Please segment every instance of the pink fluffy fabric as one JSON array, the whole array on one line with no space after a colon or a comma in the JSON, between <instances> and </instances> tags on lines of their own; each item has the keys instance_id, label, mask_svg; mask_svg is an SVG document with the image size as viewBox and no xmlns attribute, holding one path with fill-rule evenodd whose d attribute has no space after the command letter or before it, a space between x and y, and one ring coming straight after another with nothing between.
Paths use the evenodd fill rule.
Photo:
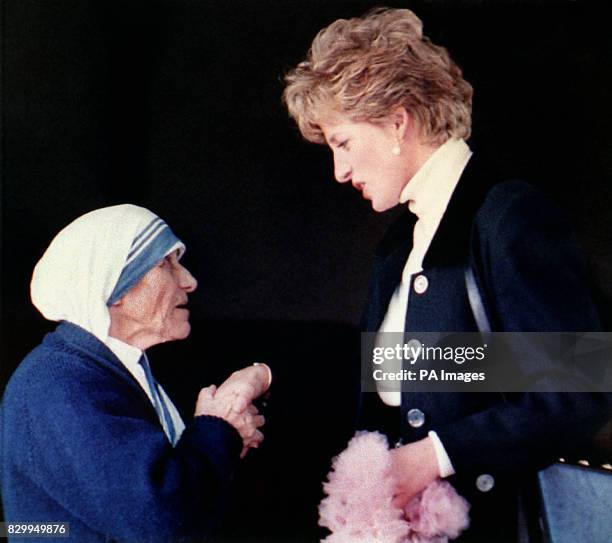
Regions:
<instances>
[{"instance_id":1,"label":"pink fluffy fabric","mask_svg":"<svg viewBox=\"0 0 612 543\"><path fill-rule=\"evenodd\" d=\"M387 443L386 437L376 432L359 432L349 443L347 449L334 458L328 480L323 485L327 497L322 500L319 507L319 524L332 532L324 541L328 543L444 543L457 537L469 524L469 505L447 481L436 480L409 503L403 511L392 505L395 483L392 471L392 462Z\"/></svg>"}]
</instances>

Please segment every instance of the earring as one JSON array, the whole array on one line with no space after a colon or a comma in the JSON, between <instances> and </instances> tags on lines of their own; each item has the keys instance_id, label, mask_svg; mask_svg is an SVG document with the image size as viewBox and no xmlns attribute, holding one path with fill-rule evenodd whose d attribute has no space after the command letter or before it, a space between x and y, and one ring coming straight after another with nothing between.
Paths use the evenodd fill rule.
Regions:
<instances>
[{"instance_id":1,"label":"earring","mask_svg":"<svg viewBox=\"0 0 612 543\"><path fill-rule=\"evenodd\" d=\"M399 156L401 151L400 150L399 144L396 144L392 149L391 151L393 155L398 156Z\"/></svg>"}]
</instances>

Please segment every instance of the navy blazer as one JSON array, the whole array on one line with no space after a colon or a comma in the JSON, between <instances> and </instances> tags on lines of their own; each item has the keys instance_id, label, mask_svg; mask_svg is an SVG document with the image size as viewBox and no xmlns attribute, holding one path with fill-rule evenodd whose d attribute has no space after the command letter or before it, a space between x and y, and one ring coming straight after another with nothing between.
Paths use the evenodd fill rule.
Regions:
<instances>
[{"instance_id":1,"label":"navy blazer","mask_svg":"<svg viewBox=\"0 0 612 543\"><path fill-rule=\"evenodd\" d=\"M468 299L464 273L467 265L472 267L494 331L599 331L600 324L589 286L587 268L573 231L559 210L537 189L521 181L502 181L492 168L474 155L462 175L424 259L423 271L411 277L405 336L409 341L411 332L461 332L478 331ZM591 436L610 416L609 396L598 394L403 393L397 425L403 443L423 439L431 429L437 431L457 473L448 480L472 503L472 540L481 541L513 540L517 507L518 486L559 457L585 448ZM417 217L406 211L389 230L377 249L367 303L362 322L363 331L377 331L381 324L412 247L412 231ZM375 394L361 395L361 426L372 430L369 410L384 409ZM407 415L412 408L424 413L424 423L417 428L408 424ZM427 289L419 294L412 283L419 274L427 277Z\"/></svg>"},{"instance_id":2,"label":"navy blazer","mask_svg":"<svg viewBox=\"0 0 612 543\"><path fill-rule=\"evenodd\" d=\"M5 518L11 522L69 522L71 541L178 541L207 538L214 529L226 508L230 482L242 445L239 435L228 423L216 417L200 416L189 422L175 448L171 446L162 428L156 412L142 388L112 352L94 336L73 324L63 323L22 361L6 387L2 406L2 495Z\"/></svg>"}]
</instances>

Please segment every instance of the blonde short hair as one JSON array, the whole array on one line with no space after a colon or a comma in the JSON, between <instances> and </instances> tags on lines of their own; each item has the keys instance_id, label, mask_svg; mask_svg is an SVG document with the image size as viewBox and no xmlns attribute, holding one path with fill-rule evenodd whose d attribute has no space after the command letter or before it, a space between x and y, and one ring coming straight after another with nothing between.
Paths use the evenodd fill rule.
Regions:
<instances>
[{"instance_id":1,"label":"blonde short hair","mask_svg":"<svg viewBox=\"0 0 612 543\"><path fill-rule=\"evenodd\" d=\"M409 9L378 8L359 18L339 19L319 32L315 38L305 60L285 76L286 85L283 98L290 115L297 123L302 134L307 140L318 143L325 143L320 125L336 112L349 116L354 121L376 122L388 117L395 108L402 106L417 120L421 130L421 135L428 143L441 144L452 137L467 139L471 131L472 86L463 78L461 70L443 47L433 44L422 32L422 21Z\"/></svg>"}]
</instances>

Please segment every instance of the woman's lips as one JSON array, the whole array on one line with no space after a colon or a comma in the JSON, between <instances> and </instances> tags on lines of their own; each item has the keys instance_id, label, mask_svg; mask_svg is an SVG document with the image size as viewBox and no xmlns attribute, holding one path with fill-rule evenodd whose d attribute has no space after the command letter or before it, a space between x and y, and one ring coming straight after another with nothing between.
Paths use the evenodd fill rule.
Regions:
<instances>
[{"instance_id":1,"label":"woman's lips","mask_svg":"<svg viewBox=\"0 0 612 543\"><path fill-rule=\"evenodd\" d=\"M366 199L369 199L368 192L367 194L366 188L366 184L361 182L354 182L353 185L355 189L361 192L362 192L362 196Z\"/></svg>"}]
</instances>

